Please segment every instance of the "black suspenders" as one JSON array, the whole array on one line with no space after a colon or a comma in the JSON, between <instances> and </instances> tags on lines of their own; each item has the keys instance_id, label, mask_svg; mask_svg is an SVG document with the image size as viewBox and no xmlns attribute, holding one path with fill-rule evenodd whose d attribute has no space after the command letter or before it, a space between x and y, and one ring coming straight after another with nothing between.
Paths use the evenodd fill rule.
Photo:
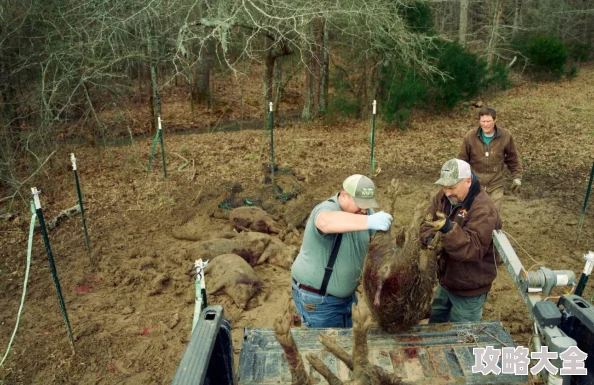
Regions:
<instances>
[{"instance_id":1,"label":"black suspenders","mask_svg":"<svg viewBox=\"0 0 594 385\"><path fill-rule=\"evenodd\" d=\"M343 233L338 233L334 239L332 248L329 260L328 259L328 264L325 269L325 272L320 290L320 295L324 296L326 293L327 286L329 282L330 277L333 271L333 267L336 261L338 252L340 246ZM330 198L329 201L333 202Z\"/></svg>"}]
</instances>

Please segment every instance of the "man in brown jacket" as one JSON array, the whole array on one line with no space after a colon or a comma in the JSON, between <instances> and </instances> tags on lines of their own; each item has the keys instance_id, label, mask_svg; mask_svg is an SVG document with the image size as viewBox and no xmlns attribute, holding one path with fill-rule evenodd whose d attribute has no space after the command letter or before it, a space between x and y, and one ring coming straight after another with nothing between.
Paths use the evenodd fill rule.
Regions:
<instances>
[{"instance_id":1,"label":"man in brown jacket","mask_svg":"<svg viewBox=\"0 0 594 385\"><path fill-rule=\"evenodd\" d=\"M500 229L502 225L500 217L491 199L481 187L480 182L472 172L468 163L458 159L450 159L442 165L440 178L434 183L443 187L433 199L427 211L426 220L421 224L420 231L421 247L427 247L438 231L442 233L442 248L438 263L438 272L439 284L432 303L430 323L479 321L482 316L482 308L497 272L492 237L493 230Z\"/></svg>"},{"instance_id":2,"label":"man in brown jacket","mask_svg":"<svg viewBox=\"0 0 594 385\"><path fill-rule=\"evenodd\" d=\"M496 126L496 111L492 108L484 108L479 111L480 126L476 129L472 129L466 133L459 151L457 158L469 163L473 172L478 176L481 184L490 196L499 212L501 212L505 184L504 165L508 167L514 178L510 189L517 193L521 185L522 171L522 164L510 131Z\"/></svg>"}]
</instances>

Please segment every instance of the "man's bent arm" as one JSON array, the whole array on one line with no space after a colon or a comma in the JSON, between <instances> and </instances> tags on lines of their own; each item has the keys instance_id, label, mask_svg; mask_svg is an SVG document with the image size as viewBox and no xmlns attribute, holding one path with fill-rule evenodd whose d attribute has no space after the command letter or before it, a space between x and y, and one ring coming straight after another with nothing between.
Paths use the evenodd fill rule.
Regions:
<instances>
[{"instance_id":1,"label":"man's bent arm","mask_svg":"<svg viewBox=\"0 0 594 385\"><path fill-rule=\"evenodd\" d=\"M325 211L318 215L315 222L316 228L323 233L327 234L351 232L364 230L368 230L368 215L356 214L340 211Z\"/></svg>"},{"instance_id":2,"label":"man's bent arm","mask_svg":"<svg viewBox=\"0 0 594 385\"><path fill-rule=\"evenodd\" d=\"M487 209L483 209L473 214L473 218L466 223L466 227L463 229L456 223L451 230L442 237L442 245L451 259L462 262L467 261L480 261L484 256L488 248L492 246L491 239L493 230L496 228L497 218L490 213Z\"/></svg>"}]
</instances>

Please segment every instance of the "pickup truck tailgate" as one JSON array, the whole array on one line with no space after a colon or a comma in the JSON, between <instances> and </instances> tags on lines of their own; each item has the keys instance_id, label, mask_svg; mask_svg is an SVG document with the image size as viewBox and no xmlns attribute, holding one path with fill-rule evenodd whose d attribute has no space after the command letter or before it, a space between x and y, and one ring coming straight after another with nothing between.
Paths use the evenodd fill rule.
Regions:
<instances>
[{"instance_id":1,"label":"pickup truck tailgate","mask_svg":"<svg viewBox=\"0 0 594 385\"><path fill-rule=\"evenodd\" d=\"M471 368L474 364L473 348L478 347L492 346L496 348L515 346L511 337L503 328L499 321L486 321L484 322L425 325L417 325L408 332L394 335L385 333L378 329L370 329L368 333L369 359L372 363L400 376L405 384L519 384L528 383L528 376L504 375L473 373ZM264 384L291 384L291 376L281 347L276 340L272 329L256 328L246 328L239 361L238 380L239 385ZM317 338L319 333L323 333L334 338L337 344L350 352L352 348L352 329L319 329L293 328L292 333L304 362L307 371L314 377L320 379L319 385L328 384L309 364L305 357L307 353L314 353L343 381L351 379L352 373L342 362L326 351ZM501 357L497 366L501 367Z\"/></svg>"}]
</instances>

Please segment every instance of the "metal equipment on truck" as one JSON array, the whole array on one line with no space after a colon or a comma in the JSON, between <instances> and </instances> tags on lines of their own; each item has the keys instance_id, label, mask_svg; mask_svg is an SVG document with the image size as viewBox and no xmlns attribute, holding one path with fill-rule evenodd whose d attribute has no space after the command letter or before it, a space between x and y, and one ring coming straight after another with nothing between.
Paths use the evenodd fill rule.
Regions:
<instances>
[{"instance_id":1,"label":"metal equipment on truck","mask_svg":"<svg viewBox=\"0 0 594 385\"><path fill-rule=\"evenodd\" d=\"M536 271L527 271L523 266L505 234L500 230L495 230L493 234L494 243L523 299L534 325L532 341L532 351L539 351L542 346L547 346L549 352L562 353L570 347L575 346L588 355L584 363L588 373L583 376L576 376L552 374L545 370L540 372L545 384L558 385L567 385L572 384L579 385L594 384L594 309L590 302L581 297L590 274L594 265L594 253L590 251L584 255L585 267L573 294L561 295L556 303L551 301L549 297L553 288L567 286L574 287L576 278L573 271L565 270L551 270L546 267L542 267ZM563 361L559 358L550 362L558 369L561 369Z\"/></svg>"}]
</instances>

